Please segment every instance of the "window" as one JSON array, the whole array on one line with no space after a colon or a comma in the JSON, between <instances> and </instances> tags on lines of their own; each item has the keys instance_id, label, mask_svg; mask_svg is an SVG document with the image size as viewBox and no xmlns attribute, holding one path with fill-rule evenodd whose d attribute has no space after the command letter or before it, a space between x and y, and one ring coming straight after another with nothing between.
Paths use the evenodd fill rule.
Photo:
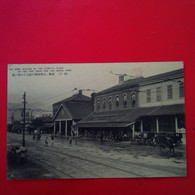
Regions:
<instances>
[{"instance_id":1,"label":"window","mask_svg":"<svg viewBox=\"0 0 195 195\"><path fill-rule=\"evenodd\" d=\"M109 103L109 109L113 108L112 107L112 97L109 97L108 101Z\"/></svg>"},{"instance_id":2,"label":"window","mask_svg":"<svg viewBox=\"0 0 195 195\"><path fill-rule=\"evenodd\" d=\"M106 106L106 98L103 98L103 107L105 110Z\"/></svg>"},{"instance_id":3,"label":"window","mask_svg":"<svg viewBox=\"0 0 195 195\"><path fill-rule=\"evenodd\" d=\"M179 84L179 92L180 98L184 97L184 83L182 82L180 83Z\"/></svg>"},{"instance_id":4,"label":"window","mask_svg":"<svg viewBox=\"0 0 195 195\"><path fill-rule=\"evenodd\" d=\"M148 89L147 92L147 101L148 103L151 102L151 89Z\"/></svg>"},{"instance_id":5,"label":"window","mask_svg":"<svg viewBox=\"0 0 195 195\"><path fill-rule=\"evenodd\" d=\"M156 90L156 101L161 101L161 87L157 87Z\"/></svg>"},{"instance_id":6,"label":"window","mask_svg":"<svg viewBox=\"0 0 195 195\"><path fill-rule=\"evenodd\" d=\"M118 95L115 97L116 101L116 106L119 106L119 96Z\"/></svg>"},{"instance_id":7,"label":"window","mask_svg":"<svg viewBox=\"0 0 195 195\"><path fill-rule=\"evenodd\" d=\"M136 92L131 92L131 96L132 106L135 106L136 100Z\"/></svg>"},{"instance_id":8,"label":"window","mask_svg":"<svg viewBox=\"0 0 195 195\"><path fill-rule=\"evenodd\" d=\"M123 105L126 106L127 104L127 96L126 92L123 96Z\"/></svg>"},{"instance_id":9,"label":"window","mask_svg":"<svg viewBox=\"0 0 195 195\"><path fill-rule=\"evenodd\" d=\"M97 103L97 108L99 111L100 107L100 100L98 98Z\"/></svg>"},{"instance_id":10,"label":"window","mask_svg":"<svg viewBox=\"0 0 195 195\"><path fill-rule=\"evenodd\" d=\"M168 85L167 88L167 97L168 99L172 99L172 85Z\"/></svg>"}]
</instances>

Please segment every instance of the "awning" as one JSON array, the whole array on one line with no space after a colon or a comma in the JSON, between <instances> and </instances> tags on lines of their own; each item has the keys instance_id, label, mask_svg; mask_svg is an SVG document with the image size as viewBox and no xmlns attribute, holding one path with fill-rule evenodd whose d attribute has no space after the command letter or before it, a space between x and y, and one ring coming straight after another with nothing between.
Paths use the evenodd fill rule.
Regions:
<instances>
[{"instance_id":1,"label":"awning","mask_svg":"<svg viewBox=\"0 0 195 195\"><path fill-rule=\"evenodd\" d=\"M80 127L127 127L136 122L134 122L134 121L144 115L145 115L150 112L154 109L154 107L152 108L137 108L121 110L104 112L94 112L89 115L85 118L77 123L77 126Z\"/></svg>"},{"instance_id":2,"label":"awning","mask_svg":"<svg viewBox=\"0 0 195 195\"><path fill-rule=\"evenodd\" d=\"M134 122L132 123L82 123L77 126L82 127L90 128L89 127L98 128L102 128L113 127L111 128L115 127L117 128L118 127L127 127L133 124L134 124Z\"/></svg>"},{"instance_id":3,"label":"awning","mask_svg":"<svg viewBox=\"0 0 195 195\"><path fill-rule=\"evenodd\" d=\"M184 114L184 104L180 104L176 105L170 105L160 106L150 107L136 108L121 110L110 111L104 112L94 112L89 115L85 118L77 123L78 128L79 127L127 127L134 123L135 123L135 121L144 116L148 116L167 115L171 115Z\"/></svg>"},{"instance_id":4,"label":"awning","mask_svg":"<svg viewBox=\"0 0 195 195\"><path fill-rule=\"evenodd\" d=\"M185 108L184 104L177 104L175 105L166 105L160 106L155 109L149 113L147 114L150 116L155 116L159 115L157 116L164 115L172 115L185 114Z\"/></svg>"}]
</instances>

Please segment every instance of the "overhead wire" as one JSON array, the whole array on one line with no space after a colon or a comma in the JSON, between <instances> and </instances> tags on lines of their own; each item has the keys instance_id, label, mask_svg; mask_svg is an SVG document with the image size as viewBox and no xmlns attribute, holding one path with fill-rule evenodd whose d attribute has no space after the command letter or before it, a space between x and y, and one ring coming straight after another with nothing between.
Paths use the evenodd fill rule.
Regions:
<instances>
[{"instance_id":1,"label":"overhead wire","mask_svg":"<svg viewBox=\"0 0 195 195\"><path fill-rule=\"evenodd\" d=\"M73 91L71 90L69 90L64 92L60 94L58 94L56 95L51 97L45 98L42 100L36 101L29 104L29 106L34 107L38 107L36 106L48 104L51 102L51 103L55 101L53 100L60 101L61 98L62 100L62 96L65 100L65 98L69 97L71 92ZM101 77L95 78L91 81L89 82L95 82L93 81L99 80L109 73L105 72L107 73L102 74ZM83 85L85 85L90 81L87 81L87 82L83 84L78 87L77 88L79 89L86 86ZM112 81L106 83L108 84L113 83L113 79ZM128 68L123 71L126 72L129 70L129 69ZM111 73L112 74L116 75L117 74ZM64 96L65 94L66 92L66 96ZM109 71L112 72L111 70ZM109 68L111 69L113 68ZM123 75L122 73L121 75Z\"/></svg>"},{"instance_id":2,"label":"overhead wire","mask_svg":"<svg viewBox=\"0 0 195 195\"><path fill-rule=\"evenodd\" d=\"M60 94L59 94L52 97L46 98L44 98L41 102L40 100L38 101L33 102L31 105L42 102L43 101L44 102L51 99L58 98L58 97L63 95L64 97L64 93ZM108 73L104 73L103 76L102 74L100 78L96 78L91 81L97 80L99 80L104 77L105 77L106 74L108 74ZM68 91L65 92L68 93L72 91L70 90ZM126 72L126 71L130 69L125 69L124 71ZM110 83L114 82L112 81L108 82ZM78 87L76 88L81 88L82 86Z\"/></svg>"},{"instance_id":3,"label":"overhead wire","mask_svg":"<svg viewBox=\"0 0 195 195\"><path fill-rule=\"evenodd\" d=\"M70 96L66 95L66 96L63 95L66 93L67 95L67 93L69 94L74 90L71 90L73 89L69 90L65 92L61 94L56 95L52 97L47 98L41 101L37 101L31 104L30 104L32 108L32 106L36 106L47 103L48 104L49 102L53 102L55 98L56 100L56 98L58 99L62 96L64 96L65 99L66 98ZM95 78L91 81L89 82L93 82L100 79L106 75L107 73L104 74L100 76L102 77L99 78ZM84 85L85 85L90 81L85 81L87 82L83 84L78 87L77 88L79 89L85 87Z\"/></svg>"}]
</instances>

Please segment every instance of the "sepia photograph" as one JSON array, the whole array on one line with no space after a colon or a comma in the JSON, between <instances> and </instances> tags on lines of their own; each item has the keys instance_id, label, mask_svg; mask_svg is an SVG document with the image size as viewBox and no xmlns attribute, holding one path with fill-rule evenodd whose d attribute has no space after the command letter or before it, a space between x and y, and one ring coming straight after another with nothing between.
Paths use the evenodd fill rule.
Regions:
<instances>
[{"instance_id":1,"label":"sepia photograph","mask_svg":"<svg viewBox=\"0 0 195 195\"><path fill-rule=\"evenodd\" d=\"M12 180L39 179L71 179L104 178L138 178L187 177L186 142L185 111L184 76L184 62L144 62L142 63L95 63L65 64L8 64L8 71L7 137L7 179Z\"/></svg>"}]
</instances>

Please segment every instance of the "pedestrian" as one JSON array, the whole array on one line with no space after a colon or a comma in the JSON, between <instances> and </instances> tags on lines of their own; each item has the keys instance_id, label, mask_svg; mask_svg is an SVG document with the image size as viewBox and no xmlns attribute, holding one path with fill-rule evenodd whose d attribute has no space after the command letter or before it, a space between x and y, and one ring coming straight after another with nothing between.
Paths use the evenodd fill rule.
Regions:
<instances>
[{"instance_id":1,"label":"pedestrian","mask_svg":"<svg viewBox=\"0 0 195 195\"><path fill-rule=\"evenodd\" d=\"M45 147L48 147L48 137L46 135L45 142Z\"/></svg>"}]
</instances>

